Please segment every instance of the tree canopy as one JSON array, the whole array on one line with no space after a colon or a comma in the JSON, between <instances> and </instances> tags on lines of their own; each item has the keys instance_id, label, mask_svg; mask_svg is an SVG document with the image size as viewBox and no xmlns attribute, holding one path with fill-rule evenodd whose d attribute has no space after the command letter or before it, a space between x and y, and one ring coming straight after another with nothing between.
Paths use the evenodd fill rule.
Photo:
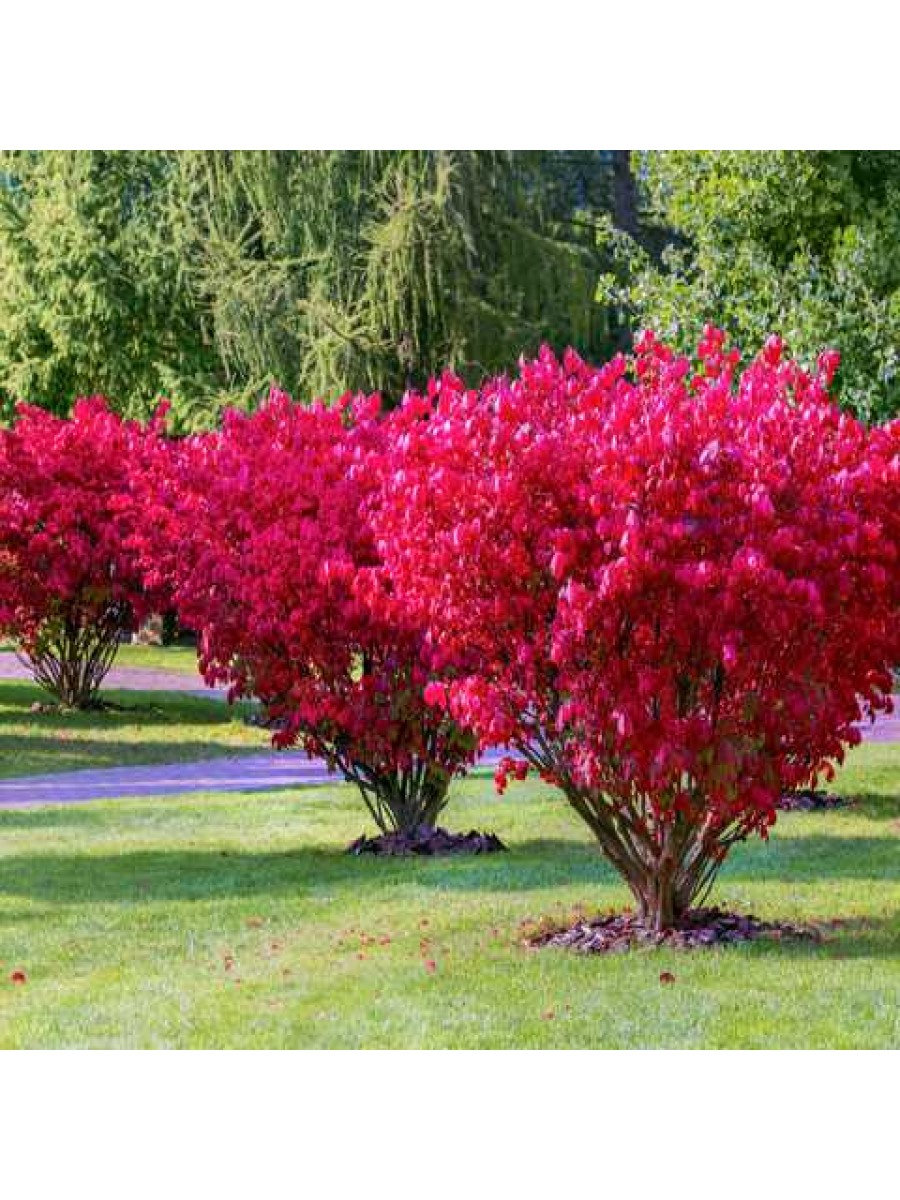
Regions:
<instances>
[{"instance_id":1,"label":"tree canopy","mask_svg":"<svg viewBox=\"0 0 900 1200\"><path fill-rule=\"evenodd\" d=\"M20 398L64 412L78 394L104 391L125 411L143 413L162 392L172 399L175 420L188 427L209 426L224 403L251 403L277 382L306 397L379 387L390 399L448 364L475 377L509 367L523 350L575 342L591 354L604 352L609 336L606 313L594 300L600 259L595 237L596 218L607 203L610 164L598 152L350 151L225 152L19 152L3 156L0 218L0 392L7 402Z\"/></svg>"},{"instance_id":2,"label":"tree canopy","mask_svg":"<svg viewBox=\"0 0 900 1200\"><path fill-rule=\"evenodd\" d=\"M782 335L800 358L811 365L823 346L837 346L843 358L835 389L842 404L870 421L898 412L900 401L900 154L894 152L833 151L695 151L642 153L636 162L643 193L644 221L637 238L609 229L604 238L615 262L600 289L634 327L651 327L687 349L709 320L724 327L741 344L752 347L774 331Z\"/></svg>"},{"instance_id":3,"label":"tree canopy","mask_svg":"<svg viewBox=\"0 0 900 1200\"><path fill-rule=\"evenodd\" d=\"M204 340L201 317L193 304L184 267L176 159L159 152L54 152L6 152L0 159L0 397L8 414L14 401L23 399L64 415L78 396L104 392L125 412L148 413L158 395L187 393L193 380L208 378L215 370L215 357Z\"/></svg>"},{"instance_id":4,"label":"tree canopy","mask_svg":"<svg viewBox=\"0 0 900 1200\"><path fill-rule=\"evenodd\" d=\"M160 394L171 398L177 428L210 428L223 406L253 407L275 385L304 399L379 389L390 404L448 366L473 385L547 344L560 351L570 344L593 361L629 344L634 331L651 326L683 350L695 344L706 322L722 326L739 345L754 346L776 331L808 367L823 347L836 346L843 356L835 387L840 403L870 421L900 410L900 153L856 151L407 151L8 152L0 154L0 414L19 398L65 414L77 396L101 391L127 415L147 416Z\"/></svg>"}]
</instances>

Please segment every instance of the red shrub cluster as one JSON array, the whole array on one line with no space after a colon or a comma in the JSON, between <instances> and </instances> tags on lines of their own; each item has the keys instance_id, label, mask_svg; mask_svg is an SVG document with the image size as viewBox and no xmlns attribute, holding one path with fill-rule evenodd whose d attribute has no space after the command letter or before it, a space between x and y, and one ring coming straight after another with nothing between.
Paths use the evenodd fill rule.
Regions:
<instances>
[{"instance_id":1,"label":"red shrub cluster","mask_svg":"<svg viewBox=\"0 0 900 1200\"><path fill-rule=\"evenodd\" d=\"M336 408L301 406L276 391L255 415L228 413L221 433L194 438L160 456L147 489L146 547L154 584L172 580L180 619L200 632L201 669L209 683L227 682L234 696L257 695L276 728L275 743L283 747L298 741L358 785L380 829L409 831L434 824L446 801L448 783L474 756L474 739L438 710L424 703L423 691L429 676L428 651L419 627L368 602L360 584L378 561L370 525L379 500L379 465L393 430L390 418L382 419L377 397L346 399Z\"/></svg>"},{"instance_id":2,"label":"red shrub cluster","mask_svg":"<svg viewBox=\"0 0 900 1200\"><path fill-rule=\"evenodd\" d=\"M781 790L810 783L859 738L855 721L890 706L890 664L897 661L899 424L872 432L836 409L826 394L837 359L826 354L812 376L787 359L775 337L741 375L719 332L708 329L695 364L646 333L631 364L621 357L598 369L569 352L561 363L549 352L476 393L448 374L426 396L406 399L376 524L394 603L426 625L443 679L429 687L429 700L475 729L483 743L506 743L563 791L629 884L648 924L670 925L704 892L732 843L772 824Z\"/></svg>"},{"instance_id":3,"label":"red shrub cluster","mask_svg":"<svg viewBox=\"0 0 900 1200\"><path fill-rule=\"evenodd\" d=\"M140 502L139 469L148 443L159 431L120 419L99 396L77 401L71 419L60 419L41 409L20 404L13 427L0 431L0 628L19 641L38 681L66 704L83 707L93 705L122 636L162 603L161 591L146 588L132 539L143 519Z\"/></svg>"},{"instance_id":4,"label":"red shrub cluster","mask_svg":"<svg viewBox=\"0 0 900 1200\"><path fill-rule=\"evenodd\" d=\"M669 928L700 902L732 844L755 832L766 834L783 791L815 784L858 738L856 721L890 707L891 668L900 658L900 422L871 431L836 408L827 395L837 356L825 354L812 374L798 368L775 337L743 371L720 331L708 329L693 361L645 333L634 356L591 367L570 350L560 362L549 352L475 391L449 373L384 416L376 397L344 398L335 408L299 406L278 391L254 415L228 414L221 431L175 443L114 417L98 400L80 402L68 423L27 408L0 441L0 613L37 665L103 657L112 637L171 593L182 621L199 632L203 675L262 701L279 745L302 744L356 782L381 830L407 832L436 823L451 777L472 761L477 745L510 747L497 786L533 767L564 794L633 891L645 927ZM96 694L96 672L89 672L69 693Z\"/></svg>"}]
</instances>

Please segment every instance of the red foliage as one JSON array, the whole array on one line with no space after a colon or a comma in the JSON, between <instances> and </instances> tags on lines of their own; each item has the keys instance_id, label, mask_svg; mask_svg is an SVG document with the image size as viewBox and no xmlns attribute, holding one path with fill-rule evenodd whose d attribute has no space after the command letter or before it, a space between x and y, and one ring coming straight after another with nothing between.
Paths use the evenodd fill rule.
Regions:
<instances>
[{"instance_id":1,"label":"red foliage","mask_svg":"<svg viewBox=\"0 0 900 1200\"><path fill-rule=\"evenodd\" d=\"M359 583L379 562L370 526L384 444L391 435L391 420L381 418L377 397L346 398L335 408L298 406L285 393L275 392L254 415L228 412L221 432L192 439L160 455L148 481L147 556L160 583L172 577L180 620L201 634L201 669L209 683L227 682L233 696L256 695L278 728L274 741L281 747L299 741L310 754L320 755L359 785L380 827L409 829L432 823L445 802L448 779L471 759L475 740L422 698L430 670L422 633L399 613L372 604Z\"/></svg>"},{"instance_id":2,"label":"red foliage","mask_svg":"<svg viewBox=\"0 0 900 1200\"><path fill-rule=\"evenodd\" d=\"M782 790L811 783L859 739L855 721L890 706L891 665L898 660L898 484L900 480L900 423L872 432L838 410L826 395L837 357L824 354L813 376L786 358L776 337L743 372L720 331L707 329L695 364L645 333L631 362L620 356L600 368L585 365L571 350L560 363L549 351L522 365L518 378L495 380L476 393L448 374L424 397L410 396L401 411L376 526L394 604L427 626L444 681L430 686L427 699L475 728L484 744L508 744L564 792L633 889L644 915L658 925L670 924L708 885L732 842L771 825ZM512 764L497 773L501 788Z\"/></svg>"},{"instance_id":3,"label":"red foliage","mask_svg":"<svg viewBox=\"0 0 900 1200\"><path fill-rule=\"evenodd\" d=\"M16 637L35 668L36 678L68 704L92 703L121 636L161 604L161 594L145 590L132 539L142 519L134 486L147 441L157 431L117 417L100 397L77 400L71 419L60 419L39 408L20 404L13 427L0 431L0 624L5 634Z\"/></svg>"}]
</instances>

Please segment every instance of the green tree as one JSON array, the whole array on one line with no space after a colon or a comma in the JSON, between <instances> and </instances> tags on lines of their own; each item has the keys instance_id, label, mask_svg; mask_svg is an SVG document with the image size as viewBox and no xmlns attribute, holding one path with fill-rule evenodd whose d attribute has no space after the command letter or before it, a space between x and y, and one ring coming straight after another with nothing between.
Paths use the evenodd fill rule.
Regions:
<instances>
[{"instance_id":1,"label":"green tree","mask_svg":"<svg viewBox=\"0 0 900 1200\"><path fill-rule=\"evenodd\" d=\"M837 383L843 404L869 420L900 412L900 154L892 151L650 152L637 160L644 205L642 227L636 238L607 226L600 240L613 261L601 284L601 294L614 303L632 327L651 326L685 346L695 343L700 328L708 320L725 328L738 344L752 350L771 331L781 332L799 358L810 360L825 346L837 346L843 357Z\"/></svg>"},{"instance_id":2,"label":"green tree","mask_svg":"<svg viewBox=\"0 0 900 1200\"><path fill-rule=\"evenodd\" d=\"M64 414L78 395L103 391L123 412L145 413L165 394L181 427L209 426L225 403L251 404L274 382L304 397L377 387L390 399L448 364L473 379L508 367L543 341L601 356L610 346L609 312L596 301L596 282L602 260L596 241L598 218L611 204L612 160L600 152L347 151L325 152L10 152L0 155L0 405L24 398Z\"/></svg>"},{"instance_id":3,"label":"green tree","mask_svg":"<svg viewBox=\"0 0 900 1200\"><path fill-rule=\"evenodd\" d=\"M511 366L519 355L546 340L558 346L574 343L587 353L604 353L611 337L607 314L595 299L600 260L596 244L597 215L607 206L609 165L598 152L523 153L451 151L285 152L201 152L179 156L181 193L191 251L188 258L194 297L217 351L227 385L221 399L249 401L274 381L301 396L330 395L346 390L378 388L390 399L448 364L473 378ZM217 397L197 395L195 409L182 415L187 423L204 423Z\"/></svg>"},{"instance_id":4,"label":"green tree","mask_svg":"<svg viewBox=\"0 0 900 1200\"><path fill-rule=\"evenodd\" d=\"M146 412L160 394L188 394L199 380L207 387L217 368L213 348L205 343L201 320L186 284L176 158L162 152L7 152L0 155L0 399L7 411L12 401L22 398L64 414L78 395L103 392L125 412Z\"/></svg>"}]
</instances>

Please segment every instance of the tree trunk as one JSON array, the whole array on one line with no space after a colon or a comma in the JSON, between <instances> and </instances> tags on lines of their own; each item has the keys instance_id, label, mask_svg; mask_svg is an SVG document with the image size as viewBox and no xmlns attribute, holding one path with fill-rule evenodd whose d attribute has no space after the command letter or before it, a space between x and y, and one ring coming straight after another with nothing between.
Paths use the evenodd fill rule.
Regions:
<instances>
[{"instance_id":1,"label":"tree trunk","mask_svg":"<svg viewBox=\"0 0 900 1200\"><path fill-rule=\"evenodd\" d=\"M637 903L640 920L647 929L657 933L678 925L690 907L693 897L690 893L678 888L675 879L664 874L648 876L638 888L632 888Z\"/></svg>"},{"instance_id":2,"label":"tree trunk","mask_svg":"<svg viewBox=\"0 0 900 1200\"><path fill-rule=\"evenodd\" d=\"M694 820L682 814L668 818L650 818L652 807L648 798L637 796L628 804L617 803L600 792L578 786L566 775L565 754L545 740L540 747L520 745L518 750L535 765L559 780L568 802L594 833L603 854L624 880L635 899L641 922L655 933L678 925L690 908L704 896L714 880L729 845L736 839L735 827L714 832L702 815ZM705 812L700 804L697 812Z\"/></svg>"},{"instance_id":3,"label":"tree trunk","mask_svg":"<svg viewBox=\"0 0 900 1200\"><path fill-rule=\"evenodd\" d=\"M37 644L18 657L31 671L35 682L51 694L64 706L80 709L90 709L99 705L99 689L116 656L122 634L127 628L126 614L118 609L111 609L101 621L83 627L71 618L39 638Z\"/></svg>"},{"instance_id":4,"label":"tree trunk","mask_svg":"<svg viewBox=\"0 0 900 1200\"><path fill-rule=\"evenodd\" d=\"M342 762L338 759L337 764L348 781L356 784L373 819L382 833L398 832L411 835L423 827L434 828L441 812L447 804L450 779L449 774L417 760L408 768L391 772L378 772L358 762Z\"/></svg>"},{"instance_id":5,"label":"tree trunk","mask_svg":"<svg viewBox=\"0 0 900 1200\"><path fill-rule=\"evenodd\" d=\"M613 167L612 205L613 209L613 221L615 226L633 238L638 239L639 229L638 196L636 180L631 167L631 151L627 150L612 151Z\"/></svg>"}]
</instances>

